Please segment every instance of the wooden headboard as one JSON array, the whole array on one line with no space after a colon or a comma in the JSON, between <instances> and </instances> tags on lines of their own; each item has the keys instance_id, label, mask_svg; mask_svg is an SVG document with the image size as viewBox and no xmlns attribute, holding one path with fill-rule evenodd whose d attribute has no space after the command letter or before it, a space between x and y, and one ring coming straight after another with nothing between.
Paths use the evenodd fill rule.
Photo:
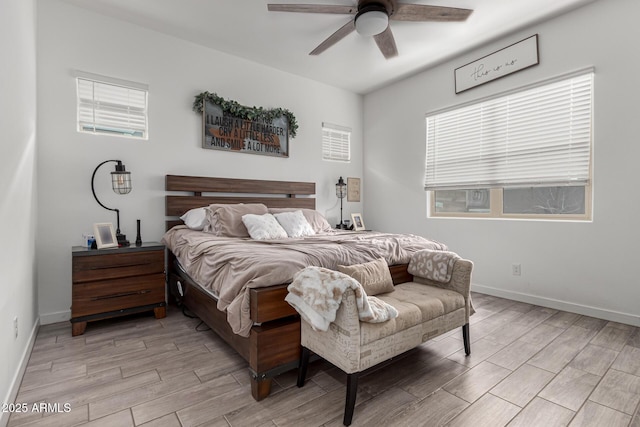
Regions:
<instances>
[{"instance_id":1,"label":"wooden headboard","mask_svg":"<svg viewBox=\"0 0 640 427\"><path fill-rule=\"evenodd\" d=\"M166 216L171 218L166 221L167 229L182 223L178 218L190 209L206 206L213 203L229 204L242 203L264 203L267 207L280 208L304 208L315 209L316 205L315 192L315 183L311 182L278 181L260 180L170 175L166 175L165 186L166 194ZM172 195L171 192L190 193Z\"/></svg>"}]
</instances>

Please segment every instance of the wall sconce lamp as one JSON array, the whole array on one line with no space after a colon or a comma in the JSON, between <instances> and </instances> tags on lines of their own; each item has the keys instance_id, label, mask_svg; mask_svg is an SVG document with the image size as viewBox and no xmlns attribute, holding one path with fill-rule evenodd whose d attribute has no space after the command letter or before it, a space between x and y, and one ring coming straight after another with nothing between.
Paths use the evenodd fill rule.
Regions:
<instances>
[{"instance_id":1,"label":"wall sconce lamp","mask_svg":"<svg viewBox=\"0 0 640 427\"><path fill-rule=\"evenodd\" d=\"M125 166L120 160L108 160L99 164L95 169L92 175L91 182L91 187L93 195L98 204L105 209L116 212L117 222L116 236L118 241L118 246L129 246L129 241L126 240L126 235L121 234L120 229L119 209L111 208L104 205L97 197L94 185L94 181L96 173L101 166L107 163L112 162L116 163L115 170L111 172L112 190L118 194L127 194L132 191L131 177L130 172L126 171Z\"/></svg>"},{"instance_id":2,"label":"wall sconce lamp","mask_svg":"<svg viewBox=\"0 0 640 427\"><path fill-rule=\"evenodd\" d=\"M340 223L335 228L342 229L346 229L346 225L343 222L343 200L347 193L347 186L342 177L340 176L339 181L335 184L336 188L336 195L340 200Z\"/></svg>"}]
</instances>

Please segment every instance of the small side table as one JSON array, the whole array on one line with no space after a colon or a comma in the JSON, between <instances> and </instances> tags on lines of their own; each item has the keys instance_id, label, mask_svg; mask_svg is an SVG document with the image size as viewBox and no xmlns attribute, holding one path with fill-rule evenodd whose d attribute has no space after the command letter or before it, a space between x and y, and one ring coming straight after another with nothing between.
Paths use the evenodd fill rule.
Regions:
<instances>
[{"instance_id":1,"label":"small side table","mask_svg":"<svg viewBox=\"0 0 640 427\"><path fill-rule=\"evenodd\" d=\"M153 310L156 318L162 318L166 316L164 245L156 242L146 242L139 246L133 246L108 249L90 249L76 245L72 249L72 303L71 310L72 336L83 335L88 322L144 311Z\"/></svg>"}]
</instances>

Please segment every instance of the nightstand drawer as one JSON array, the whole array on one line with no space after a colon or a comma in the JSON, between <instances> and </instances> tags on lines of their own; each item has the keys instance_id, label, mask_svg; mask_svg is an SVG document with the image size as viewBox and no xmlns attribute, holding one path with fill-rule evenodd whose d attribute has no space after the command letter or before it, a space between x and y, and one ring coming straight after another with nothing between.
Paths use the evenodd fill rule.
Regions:
<instances>
[{"instance_id":1,"label":"nightstand drawer","mask_svg":"<svg viewBox=\"0 0 640 427\"><path fill-rule=\"evenodd\" d=\"M73 282L78 283L102 280L144 275L164 272L164 251L145 251L143 252L119 253L110 254L106 253L98 256L81 256L73 257Z\"/></svg>"},{"instance_id":2,"label":"nightstand drawer","mask_svg":"<svg viewBox=\"0 0 640 427\"><path fill-rule=\"evenodd\" d=\"M103 280L94 282L73 284L72 307L72 318L119 310L156 303L165 303L165 277L163 272L146 276L142 276L112 280Z\"/></svg>"}]
</instances>

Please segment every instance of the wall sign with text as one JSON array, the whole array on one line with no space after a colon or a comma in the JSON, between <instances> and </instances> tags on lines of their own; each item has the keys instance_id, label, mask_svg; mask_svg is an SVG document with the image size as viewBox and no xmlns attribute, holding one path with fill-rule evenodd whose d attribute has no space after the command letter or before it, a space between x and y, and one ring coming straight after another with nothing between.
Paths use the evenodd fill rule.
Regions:
<instances>
[{"instance_id":1,"label":"wall sign with text","mask_svg":"<svg viewBox=\"0 0 640 427\"><path fill-rule=\"evenodd\" d=\"M284 116L268 121L259 119L252 121L224 114L221 107L206 100L203 110L203 148L282 157L289 157L288 138L288 120Z\"/></svg>"},{"instance_id":2,"label":"wall sign with text","mask_svg":"<svg viewBox=\"0 0 640 427\"><path fill-rule=\"evenodd\" d=\"M457 94L474 87L538 64L539 63L538 48L538 34L534 35L465 65L455 69L454 73L455 81L455 93Z\"/></svg>"}]
</instances>

